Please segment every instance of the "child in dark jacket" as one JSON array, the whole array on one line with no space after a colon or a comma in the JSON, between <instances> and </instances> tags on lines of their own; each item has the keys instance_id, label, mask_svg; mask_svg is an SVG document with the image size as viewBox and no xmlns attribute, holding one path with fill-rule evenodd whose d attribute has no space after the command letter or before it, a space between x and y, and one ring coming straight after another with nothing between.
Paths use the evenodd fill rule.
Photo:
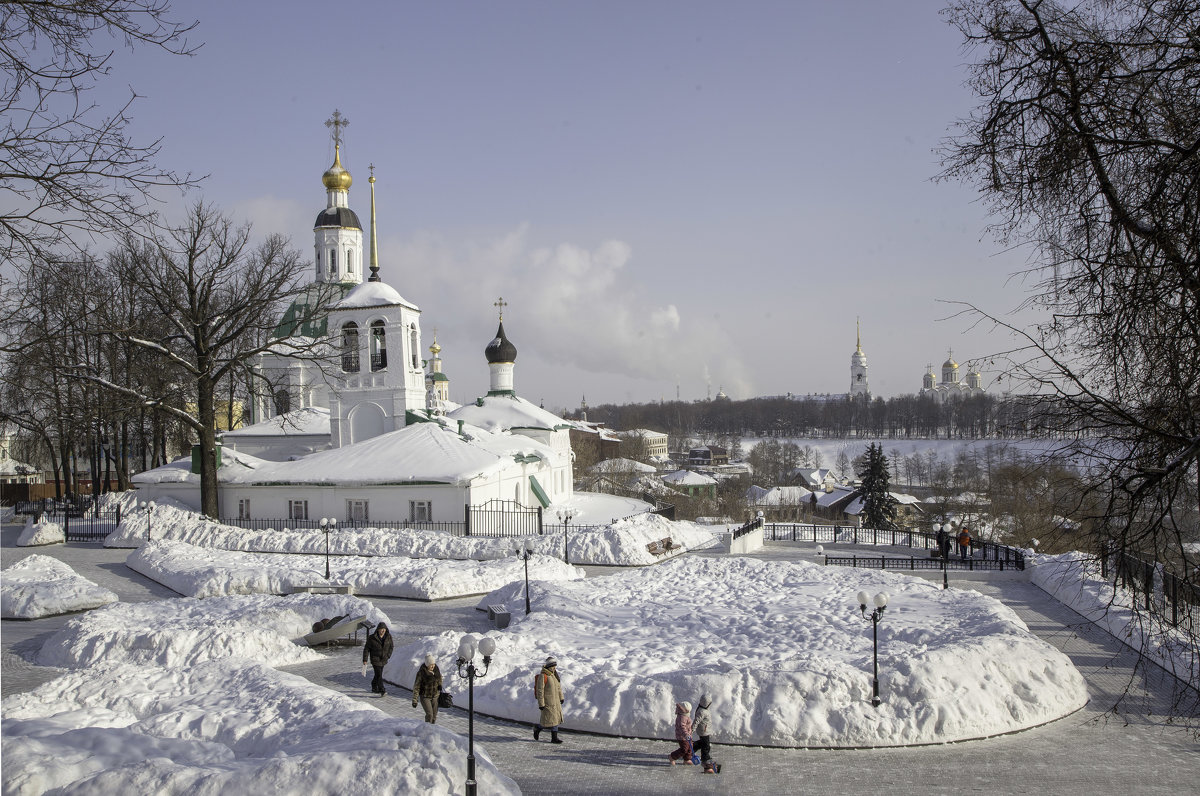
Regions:
<instances>
[{"instance_id":1,"label":"child in dark jacket","mask_svg":"<svg viewBox=\"0 0 1200 796\"><path fill-rule=\"evenodd\" d=\"M711 702L710 696L706 694L701 696L695 714L693 725L693 730L696 737L695 748L700 755L704 773L719 773L720 765L711 758L711 747L710 740L712 723L709 709Z\"/></svg>"},{"instance_id":2,"label":"child in dark jacket","mask_svg":"<svg viewBox=\"0 0 1200 796\"><path fill-rule=\"evenodd\" d=\"M675 766L676 760L681 759L689 766L692 762L692 734L691 705L687 702L676 703L676 711L674 727L676 740L679 744L679 749L672 751L669 757L670 764Z\"/></svg>"}]
</instances>

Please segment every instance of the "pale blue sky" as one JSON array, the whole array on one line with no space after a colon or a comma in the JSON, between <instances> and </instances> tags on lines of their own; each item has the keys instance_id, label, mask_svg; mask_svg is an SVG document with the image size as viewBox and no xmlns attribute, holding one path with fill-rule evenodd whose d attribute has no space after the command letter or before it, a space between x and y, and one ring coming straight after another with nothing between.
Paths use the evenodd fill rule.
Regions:
<instances>
[{"instance_id":1,"label":"pale blue sky","mask_svg":"<svg viewBox=\"0 0 1200 796\"><path fill-rule=\"evenodd\" d=\"M426 346L436 325L455 401L470 400L488 389L483 349L495 330L495 296L509 300L505 326L518 349L517 392L550 408L638 400L696 398L723 387L732 396L847 391L858 314L874 393L887 396L917 390L927 362L938 366L951 345L960 363L1006 347L1006 339L970 329L938 300L966 300L1005 313L1023 298L1007 276L1024 264L1022 253L1004 253L984 236L985 216L967 188L933 184L938 140L972 107L958 35L938 16L940 2L520 2L174 2L176 14L201 21L193 36L205 45L190 59L143 50L117 58L115 77L98 97L108 102L130 85L145 97L134 108L136 134L164 137L163 161L174 168L209 174L202 195L266 232L283 231L310 258L313 220L325 201L320 176L333 157L325 121L336 106L350 119L342 160L356 178L350 201L365 223L369 215L368 164L375 163L383 278L422 308Z\"/></svg>"}]
</instances>

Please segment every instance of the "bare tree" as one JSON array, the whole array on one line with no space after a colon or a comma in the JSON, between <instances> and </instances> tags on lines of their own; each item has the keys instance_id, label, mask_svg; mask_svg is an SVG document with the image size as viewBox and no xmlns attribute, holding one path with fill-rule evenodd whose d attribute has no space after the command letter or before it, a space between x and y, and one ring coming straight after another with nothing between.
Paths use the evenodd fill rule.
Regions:
<instances>
[{"instance_id":1,"label":"bare tree","mask_svg":"<svg viewBox=\"0 0 1200 796\"><path fill-rule=\"evenodd\" d=\"M947 12L975 57L970 82L981 103L944 146L944 177L975 184L996 219L993 230L1004 243L1028 246L1038 293L1030 302L1045 318L1030 328L1010 328L1020 342L1006 357L1010 373L1038 393L1042 420L1058 434L1073 436L1091 481L1078 497L1076 510L1094 534L1095 550L1116 548L1169 564L1185 560L1185 543L1196 539L1200 513L1200 19L1198 0L1085 0L1067 5L1044 0L959 0ZM1196 574L1188 567L1177 570L1191 593Z\"/></svg>"},{"instance_id":2,"label":"bare tree","mask_svg":"<svg viewBox=\"0 0 1200 796\"><path fill-rule=\"evenodd\" d=\"M325 341L299 336L300 330L322 319L334 289L296 302L297 322L286 331L278 326L285 305L306 293L301 281L308 275L308 266L282 236L272 235L256 247L250 247L250 226L238 226L208 206L197 203L182 226L161 231L151 243L130 235L120 255L128 274L153 308L162 330L157 337L142 336L143 326L104 329L104 333L129 346L135 355L186 373L194 406L182 410L147 389L92 376L80 367L74 375L101 383L112 392L145 402L176 418L192 431L199 444L202 512L212 517L218 513L216 450L218 395L222 384L232 378L253 378L252 364L267 350L284 350L298 358L317 354Z\"/></svg>"},{"instance_id":3,"label":"bare tree","mask_svg":"<svg viewBox=\"0 0 1200 796\"><path fill-rule=\"evenodd\" d=\"M124 106L108 114L89 102L87 93L111 72L112 42L131 49L145 45L176 54L189 54L196 49L185 38L197 23L179 23L168 20L169 4L166 0L105 0L101 2L50 3L33 0L8 0L0 5L0 67L5 75L0 95L0 191L0 260L28 264L64 246L78 253L87 237L125 229L148 214L153 189L192 185L194 180L157 167L153 162L160 149L159 139L139 145L129 135L131 97Z\"/></svg>"}]
</instances>

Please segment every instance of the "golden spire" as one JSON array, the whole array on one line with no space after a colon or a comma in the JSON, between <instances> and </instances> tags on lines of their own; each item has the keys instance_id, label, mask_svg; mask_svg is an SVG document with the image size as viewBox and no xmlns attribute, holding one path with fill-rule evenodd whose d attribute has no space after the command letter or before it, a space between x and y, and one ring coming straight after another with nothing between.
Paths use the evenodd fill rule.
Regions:
<instances>
[{"instance_id":1,"label":"golden spire","mask_svg":"<svg viewBox=\"0 0 1200 796\"><path fill-rule=\"evenodd\" d=\"M352 183L352 178L350 174L340 163L340 145L342 138L342 129L349 125L349 120L341 115L339 111L335 109L331 118L324 123L332 130L332 135L335 146L335 160L333 165L323 174L322 181L325 187L330 190L337 190L348 191Z\"/></svg>"},{"instance_id":2,"label":"golden spire","mask_svg":"<svg viewBox=\"0 0 1200 796\"><path fill-rule=\"evenodd\" d=\"M369 167L370 175L368 181L371 187L371 216L370 269L371 273L368 281L373 282L377 282L381 281L379 274L377 247L375 193L375 183L376 179L374 175L375 166L372 163Z\"/></svg>"}]
</instances>

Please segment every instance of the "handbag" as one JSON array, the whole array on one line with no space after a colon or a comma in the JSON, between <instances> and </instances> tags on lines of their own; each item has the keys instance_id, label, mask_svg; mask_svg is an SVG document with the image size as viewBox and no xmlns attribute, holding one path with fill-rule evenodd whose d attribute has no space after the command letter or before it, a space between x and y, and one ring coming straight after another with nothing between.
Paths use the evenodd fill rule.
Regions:
<instances>
[{"instance_id":1,"label":"handbag","mask_svg":"<svg viewBox=\"0 0 1200 796\"><path fill-rule=\"evenodd\" d=\"M452 695L446 691L441 691L437 699L438 705L441 708L448 708L453 707L453 702Z\"/></svg>"}]
</instances>

